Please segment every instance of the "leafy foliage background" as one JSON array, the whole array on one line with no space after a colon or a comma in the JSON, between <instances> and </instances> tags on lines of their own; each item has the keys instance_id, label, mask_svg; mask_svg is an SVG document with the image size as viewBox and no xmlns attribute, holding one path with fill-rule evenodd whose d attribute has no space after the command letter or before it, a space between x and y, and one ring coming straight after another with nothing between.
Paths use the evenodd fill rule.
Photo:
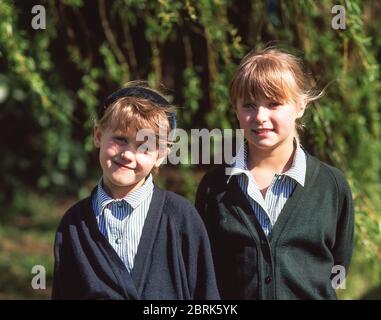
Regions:
<instances>
[{"instance_id":1,"label":"leafy foliage background","mask_svg":"<svg viewBox=\"0 0 381 320\"><path fill-rule=\"evenodd\" d=\"M178 106L179 126L187 130L194 128L236 128L234 113L228 97L229 80L240 59L251 49L271 43L288 48L304 60L306 72L312 75L318 89L326 88L326 94L311 106L306 115L302 143L310 153L344 171L353 190L356 212L356 245L354 259L347 282L347 289L339 292L341 298L381 297L377 288L381 282L381 192L380 179L381 169L380 80L381 40L379 36L381 5L376 1L296 1L160 0L104 0L22 1L0 0L0 144L2 150L0 160L0 221L0 298L48 298L52 271L52 242L59 218L74 201L88 194L100 174L92 146L92 128L95 109L108 94L130 80L146 79L154 86L165 85L169 99ZM183 165L164 167L158 179L160 184L193 200L198 182L207 167ZM48 290L41 292L30 289L31 269L34 264L47 265ZM346 30L333 30L331 7L336 4L342 4L346 10ZM46 8L46 30L33 30L31 8L37 3Z\"/></svg>"}]
</instances>

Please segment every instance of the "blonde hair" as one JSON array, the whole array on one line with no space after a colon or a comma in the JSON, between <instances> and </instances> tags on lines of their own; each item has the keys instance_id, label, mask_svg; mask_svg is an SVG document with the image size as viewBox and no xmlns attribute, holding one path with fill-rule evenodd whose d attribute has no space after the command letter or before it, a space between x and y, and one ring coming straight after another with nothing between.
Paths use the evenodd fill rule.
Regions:
<instances>
[{"instance_id":1,"label":"blonde hair","mask_svg":"<svg viewBox=\"0 0 381 320\"><path fill-rule=\"evenodd\" d=\"M243 99L256 100L261 95L269 99L277 101L282 103L287 102L292 102L298 105L301 104L306 106L311 102L319 98L323 92L317 93L314 90L307 75L303 73L301 60L295 56L273 47L269 47L259 51L252 51L243 58L231 81L229 92L232 104L236 107L238 99Z\"/></svg>"},{"instance_id":2,"label":"blonde hair","mask_svg":"<svg viewBox=\"0 0 381 320\"><path fill-rule=\"evenodd\" d=\"M170 136L171 127L168 118L175 109L173 106L161 106L150 100L141 97L133 96L125 96L118 99L105 108L101 114L95 122L101 129L109 129L115 132L119 131L122 133L126 133L130 130L137 132L143 129L148 129L152 130L156 137L157 145L161 151L165 150L173 144L173 142ZM160 95L159 92L148 87L145 82L139 81L132 81L127 84L126 88L137 86L148 89Z\"/></svg>"},{"instance_id":3,"label":"blonde hair","mask_svg":"<svg viewBox=\"0 0 381 320\"><path fill-rule=\"evenodd\" d=\"M110 105L105 111L101 119L98 119L96 122L102 129L109 128L114 131L119 130L123 132L130 130L138 131L145 128L153 129L155 133L158 133L160 128L166 129L169 132L170 126L167 115L167 114L171 112L171 108L165 108L155 105L151 100L134 97L122 97Z\"/></svg>"},{"instance_id":4,"label":"blonde hair","mask_svg":"<svg viewBox=\"0 0 381 320\"><path fill-rule=\"evenodd\" d=\"M151 129L155 135L156 139L156 146L159 152L159 156L165 156L173 142L170 137L171 128L168 119L168 114L175 111L173 106L164 108L147 99L127 96L119 99L112 103L104 112L101 118L95 121L95 125L98 125L102 130L109 129L115 132L127 133L130 130L137 132L142 129ZM158 173L158 168L154 167L151 171L154 175Z\"/></svg>"}]
</instances>

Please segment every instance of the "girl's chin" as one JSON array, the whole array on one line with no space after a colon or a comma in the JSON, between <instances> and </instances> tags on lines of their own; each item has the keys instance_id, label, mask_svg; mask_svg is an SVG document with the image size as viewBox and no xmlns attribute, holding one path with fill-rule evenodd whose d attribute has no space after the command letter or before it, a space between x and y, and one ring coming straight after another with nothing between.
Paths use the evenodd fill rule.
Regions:
<instances>
[{"instance_id":1,"label":"girl's chin","mask_svg":"<svg viewBox=\"0 0 381 320\"><path fill-rule=\"evenodd\" d=\"M113 181L112 182L114 186L122 188L127 188L132 187L139 183L139 181L132 180L128 179L113 179Z\"/></svg>"},{"instance_id":2,"label":"girl's chin","mask_svg":"<svg viewBox=\"0 0 381 320\"><path fill-rule=\"evenodd\" d=\"M275 146L276 143L275 142L273 139L265 138L252 137L249 139L247 139L249 144L253 145L254 146L267 148L270 147Z\"/></svg>"},{"instance_id":3,"label":"girl's chin","mask_svg":"<svg viewBox=\"0 0 381 320\"><path fill-rule=\"evenodd\" d=\"M109 187L108 189L112 190L113 196L115 196L118 198L124 197L129 193L136 189L136 188L140 186L140 181L136 182L137 181L126 181L115 180L111 181L112 188Z\"/></svg>"},{"instance_id":4,"label":"girl's chin","mask_svg":"<svg viewBox=\"0 0 381 320\"><path fill-rule=\"evenodd\" d=\"M116 185L122 187L127 187L134 186L137 184L144 182L145 179L140 176L136 176L135 174L128 174L128 176L125 175L127 174L118 174L116 171L111 177L112 182Z\"/></svg>"}]
</instances>

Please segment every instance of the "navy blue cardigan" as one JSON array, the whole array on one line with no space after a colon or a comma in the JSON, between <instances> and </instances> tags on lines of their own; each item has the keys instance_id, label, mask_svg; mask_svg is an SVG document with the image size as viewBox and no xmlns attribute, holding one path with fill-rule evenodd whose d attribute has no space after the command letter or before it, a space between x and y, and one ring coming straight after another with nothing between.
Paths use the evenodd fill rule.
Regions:
<instances>
[{"instance_id":1,"label":"navy blue cardigan","mask_svg":"<svg viewBox=\"0 0 381 320\"><path fill-rule=\"evenodd\" d=\"M117 254L104 236L99 231L96 219L91 207L91 198L94 193L95 189L90 197L82 200L69 209L63 217L57 232L54 247L55 263L52 298L59 299L219 299L209 242L205 227L197 212L191 203L182 197L171 192L160 189L155 185L152 199L142 233L133 269L130 274Z\"/></svg>"}]
</instances>

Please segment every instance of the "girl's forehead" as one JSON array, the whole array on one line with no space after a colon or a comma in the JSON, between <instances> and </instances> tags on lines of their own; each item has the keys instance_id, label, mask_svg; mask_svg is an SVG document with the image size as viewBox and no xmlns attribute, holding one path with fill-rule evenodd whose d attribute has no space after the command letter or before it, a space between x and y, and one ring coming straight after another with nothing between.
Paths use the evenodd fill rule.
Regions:
<instances>
[{"instance_id":1,"label":"girl's forehead","mask_svg":"<svg viewBox=\"0 0 381 320\"><path fill-rule=\"evenodd\" d=\"M275 101L281 103L285 102L288 100L280 96L274 95L270 96L263 93L264 92L253 93L251 92L246 94L238 100L239 102L254 101Z\"/></svg>"},{"instance_id":2,"label":"girl's forehead","mask_svg":"<svg viewBox=\"0 0 381 320\"><path fill-rule=\"evenodd\" d=\"M151 137L155 138L156 137L156 133L154 129L147 128L137 129L133 128L129 128L126 130L117 129L112 131L112 135L115 135L125 137L131 140L135 140L138 138L139 142L143 137L145 139Z\"/></svg>"},{"instance_id":3,"label":"girl's forehead","mask_svg":"<svg viewBox=\"0 0 381 320\"><path fill-rule=\"evenodd\" d=\"M134 128L125 128L127 129L121 128L109 128L109 132L114 135L129 137L135 137L137 133L137 130Z\"/></svg>"},{"instance_id":4,"label":"girl's forehead","mask_svg":"<svg viewBox=\"0 0 381 320\"><path fill-rule=\"evenodd\" d=\"M109 130L113 133L123 135L136 135L137 132L140 128L137 122L123 121L120 119L116 120L111 120L108 125Z\"/></svg>"}]
</instances>

